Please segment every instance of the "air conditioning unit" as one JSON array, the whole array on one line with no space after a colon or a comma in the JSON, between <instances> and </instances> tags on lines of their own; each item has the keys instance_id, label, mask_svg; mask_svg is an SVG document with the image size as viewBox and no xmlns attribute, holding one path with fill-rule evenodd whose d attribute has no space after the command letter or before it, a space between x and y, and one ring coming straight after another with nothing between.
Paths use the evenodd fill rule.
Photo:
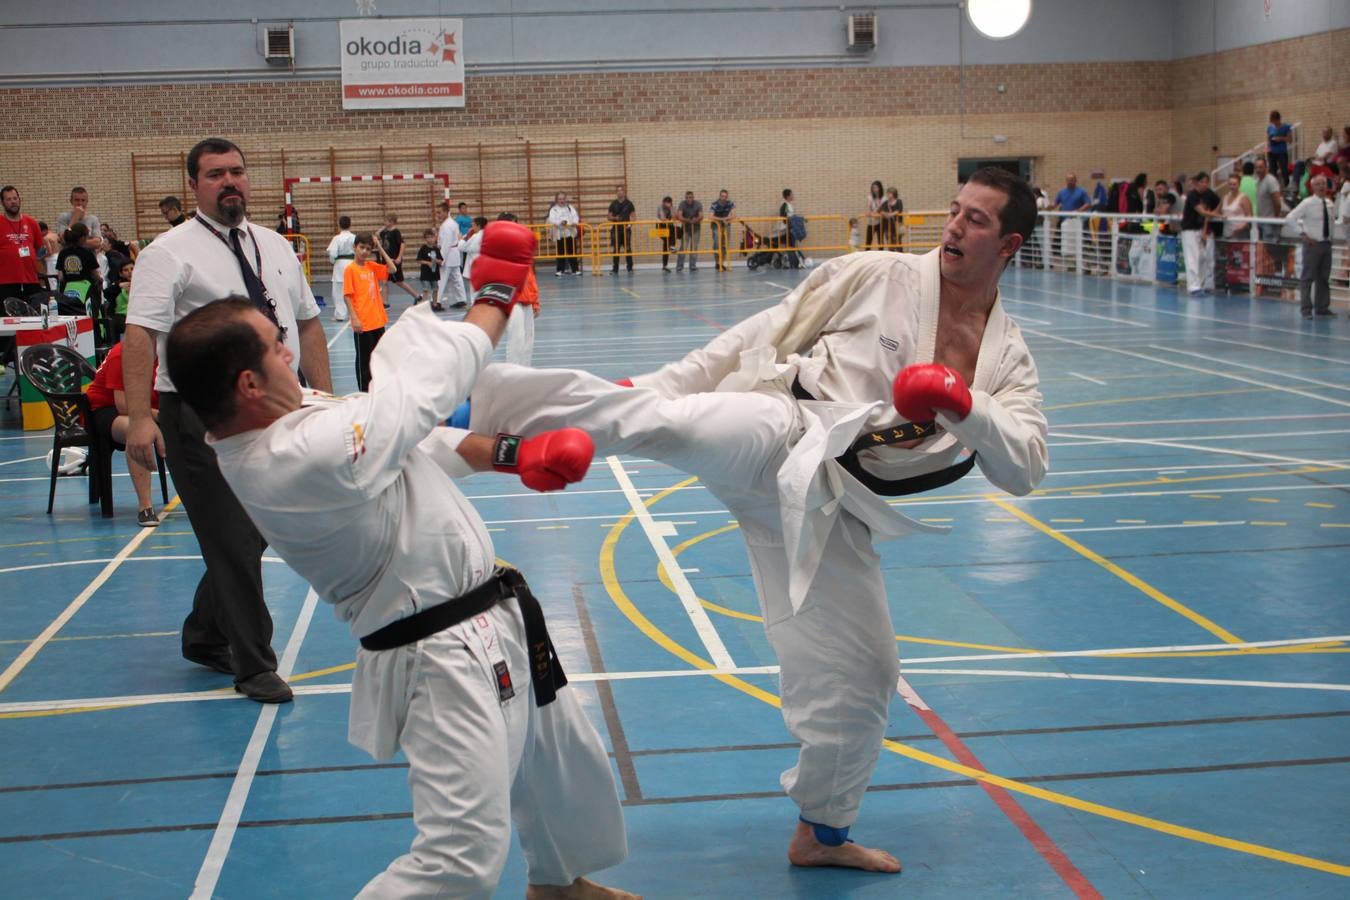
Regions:
<instances>
[{"instance_id":1,"label":"air conditioning unit","mask_svg":"<svg viewBox=\"0 0 1350 900\"><path fill-rule=\"evenodd\" d=\"M266 26L264 30L264 56L267 63L275 65L293 65L295 55L294 32L293 24Z\"/></svg>"},{"instance_id":2,"label":"air conditioning unit","mask_svg":"<svg viewBox=\"0 0 1350 900\"><path fill-rule=\"evenodd\" d=\"M864 51L870 51L875 48L877 35L876 30L877 26L875 13L865 13L863 14L848 14L847 19L847 43L849 50Z\"/></svg>"}]
</instances>

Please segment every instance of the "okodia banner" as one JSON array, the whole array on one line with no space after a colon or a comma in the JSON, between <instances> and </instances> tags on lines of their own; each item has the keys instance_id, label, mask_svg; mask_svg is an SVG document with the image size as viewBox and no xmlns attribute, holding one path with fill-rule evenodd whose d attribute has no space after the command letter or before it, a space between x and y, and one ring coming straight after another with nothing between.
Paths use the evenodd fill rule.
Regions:
<instances>
[{"instance_id":1,"label":"okodia banner","mask_svg":"<svg viewBox=\"0 0 1350 900\"><path fill-rule=\"evenodd\" d=\"M341 86L344 109L443 108L465 106L462 19L438 18L409 19L360 19L340 21Z\"/></svg>"}]
</instances>

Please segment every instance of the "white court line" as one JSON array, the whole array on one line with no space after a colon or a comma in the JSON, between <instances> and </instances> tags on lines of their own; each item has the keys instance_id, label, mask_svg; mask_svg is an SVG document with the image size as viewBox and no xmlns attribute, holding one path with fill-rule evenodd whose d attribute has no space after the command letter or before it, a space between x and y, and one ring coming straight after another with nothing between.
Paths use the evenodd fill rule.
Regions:
<instances>
[{"instance_id":1,"label":"white court line","mask_svg":"<svg viewBox=\"0 0 1350 900\"><path fill-rule=\"evenodd\" d=\"M609 456L606 460L627 497L631 508L668 576L682 605L687 613L711 660L717 668L734 669L735 665L697 596L666 542L665 537L674 533L674 527L665 521L666 529L658 528L648 508L639 498L636 490L625 472L622 464L616 456Z\"/></svg>"},{"instance_id":2,"label":"white court line","mask_svg":"<svg viewBox=\"0 0 1350 900\"><path fill-rule=\"evenodd\" d=\"M1001 653L931 657L906 657L906 664L920 663L924 664L957 662L1006 661L1021 659L1037 659L1110 656L1127 654L1192 652L1221 650L1225 651L1333 643L1350 641L1350 635L1330 635L1328 636L1236 643L1107 648L1069 651L1030 651L1019 653Z\"/></svg>"},{"instance_id":3,"label":"white court line","mask_svg":"<svg viewBox=\"0 0 1350 900\"><path fill-rule=\"evenodd\" d=\"M1191 450L1224 455L1232 455L1255 459L1263 459L1286 463L1324 467L1335 469L1346 469L1350 466L1322 461L1247 450L1231 450L1195 444L1185 444L1172 440L1157 440L1102 436L1096 435L1070 435L1086 442L1109 444L1133 444Z\"/></svg>"},{"instance_id":4,"label":"white court line","mask_svg":"<svg viewBox=\"0 0 1350 900\"><path fill-rule=\"evenodd\" d=\"M1212 521L1170 524L1105 526L1101 527L1067 528L1056 529L1061 533L1080 533L1126 531L1182 529L1220 527L1239 526L1248 524L1247 520L1237 520L1233 521Z\"/></svg>"},{"instance_id":5,"label":"white court line","mask_svg":"<svg viewBox=\"0 0 1350 900\"><path fill-rule=\"evenodd\" d=\"M1293 689L1350 692L1350 684L1257 681L1187 678L1087 674L1033 671L969 669L924 669L908 668L903 670L906 676L925 675L1041 678L1086 681L1103 681L1256 688Z\"/></svg>"},{"instance_id":6,"label":"white court line","mask_svg":"<svg viewBox=\"0 0 1350 900\"><path fill-rule=\"evenodd\" d=\"M30 457L5 461L6 462L0 462L0 466L7 466L27 462L46 459L46 455L39 455ZM49 480L49 475L47 478L42 480Z\"/></svg>"},{"instance_id":7,"label":"white court line","mask_svg":"<svg viewBox=\"0 0 1350 900\"><path fill-rule=\"evenodd\" d=\"M191 897L195 900L208 900L212 897L234 836L261 757L279 710L279 704L264 704L236 774L209 847L196 879ZM290 676L303 640L309 628L318 598L314 589L310 588L304 600L300 613L277 670L277 674L284 679Z\"/></svg>"},{"instance_id":8,"label":"white court line","mask_svg":"<svg viewBox=\"0 0 1350 900\"><path fill-rule=\"evenodd\" d=\"M794 288L774 282L766 281L765 284L775 287L779 288L787 292L791 292Z\"/></svg>"},{"instance_id":9,"label":"white court line","mask_svg":"<svg viewBox=\"0 0 1350 900\"><path fill-rule=\"evenodd\" d=\"M1101 386L1106 386L1107 382L1072 371L1068 371L1068 374Z\"/></svg>"},{"instance_id":10,"label":"white court line","mask_svg":"<svg viewBox=\"0 0 1350 900\"><path fill-rule=\"evenodd\" d=\"M93 558L42 563L0 568L0 575L9 573L53 568L116 562L115 558ZM123 560L123 562L139 563L143 562L203 560L203 556L199 555L162 555L138 557ZM283 563L282 558L263 556L260 561L268 563ZM141 530L141 534L152 534L153 529Z\"/></svg>"},{"instance_id":11,"label":"white court line","mask_svg":"<svg viewBox=\"0 0 1350 900\"><path fill-rule=\"evenodd\" d=\"M1228 372L1224 372L1186 364L1154 355L1116 348L1108 345L1080 341L1030 329L1022 329L1027 333L1079 347L1128 356L1159 364L1252 385L1344 407L1350 407L1350 400L1340 400L1315 393L1269 383Z\"/></svg>"},{"instance_id":12,"label":"white court line","mask_svg":"<svg viewBox=\"0 0 1350 900\"><path fill-rule=\"evenodd\" d=\"M1350 429L1337 429L1331 430L1260 432L1225 434L1208 434L1167 436L1165 440L1209 440L1274 439L1297 436L1317 436L1350 433ZM1071 434L1061 434L1051 431L1049 436L1078 439L1087 437L1083 435ZM1085 441L1081 444L1073 444L1064 446L1077 446L1098 443L1097 441ZM1118 437L1110 440L1123 440Z\"/></svg>"},{"instance_id":13,"label":"white court line","mask_svg":"<svg viewBox=\"0 0 1350 900\"><path fill-rule=\"evenodd\" d=\"M1108 428L1115 427L1136 427L1184 424L1189 425L1205 423L1257 422L1337 418L1350 417L1350 412L1344 413L1298 414L1271 416L1255 416L1173 419L1095 422L1087 423L1056 423L1055 430L1092 427Z\"/></svg>"},{"instance_id":14,"label":"white court line","mask_svg":"<svg viewBox=\"0 0 1350 900\"><path fill-rule=\"evenodd\" d=\"M28 644L15 660L0 675L0 694L4 691L45 646L111 576L132 553L152 534L155 529L140 529L139 533L132 538L103 569L32 642Z\"/></svg>"},{"instance_id":15,"label":"white court line","mask_svg":"<svg viewBox=\"0 0 1350 900\"><path fill-rule=\"evenodd\" d=\"M1248 342L1207 336L1201 338L1201 340L1245 347L1271 353L1294 356L1299 358L1336 363L1344 365L1348 363L1347 359L1322 356Z\"/></svg>"},{"instance_id":16,"label":"white court line","mask_svg":"<svg viewBox=\"0 0 1350 900\"><path fill-rule=\"evenodd\" d=\"M1148 348L1187 356L1287 379L1291 379L1321 387L1341 391L1350 390L1350 385L1334 383L1298 375L1285 371L1270 369L1249 364L1240 363L1233 360L1216 357L1191 351L1154 344L1149 344Z\"/></svg>"},{"instance_id":17,"label":"white court line","mask_svg":"<svg viewBox=\"0 0 1350 900\"><path fill-rule=\"evenodd\" d=\"M1075 315L1097 320L1107 321L1132 327L1148 329L1160 327L1156 324L1142 323L1137 321L1110 316L1090 313L1065 308L1060 306L1010 297L1003 297L1010 302L1050 309L1062 314Z\"/></svg>"}]
</instances>

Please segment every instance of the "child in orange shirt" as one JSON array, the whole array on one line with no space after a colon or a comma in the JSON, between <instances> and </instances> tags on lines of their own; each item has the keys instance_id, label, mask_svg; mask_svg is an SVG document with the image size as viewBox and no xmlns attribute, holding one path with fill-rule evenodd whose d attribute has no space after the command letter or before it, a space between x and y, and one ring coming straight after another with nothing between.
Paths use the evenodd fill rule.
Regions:
<instances>
[{"instance_id":1,"label":"child in orange shirt","mask_svg":"<svg viewBox=\"0 0 1350 900\"><path fill-rule=\"evenodd\" d=\"M351 325L356 349L356 370L358 391L367 391L370 380L369 362L374 349L384 332L387 318L379 290L379 283L388 280L389 259L383 248L368 231L355 235L354 260L347 268L343 277L343 292L350 310ZM373 262L372 253L377 252L384 262Z\"/></svg>"}]
</instances>

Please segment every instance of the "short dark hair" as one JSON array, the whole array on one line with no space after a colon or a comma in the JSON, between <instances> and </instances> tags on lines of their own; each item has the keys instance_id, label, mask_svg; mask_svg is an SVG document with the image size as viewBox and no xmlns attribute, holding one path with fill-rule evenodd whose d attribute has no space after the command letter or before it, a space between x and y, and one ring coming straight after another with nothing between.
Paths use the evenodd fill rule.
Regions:
<instances>
[{"instance_id":1,"label":"short dark hair","mask_svg":"<svg viewBox=\"0 0 1350 900\"><path fill-rule=\"evenodd\" d=\"M1255 165L1253 161L1249 160L1244 162L1242 168L1242 174L1246 176L1254 174Z\"/></svg>"},{"instance_id":2,"label":"short dark hair","mask_svg":"<svg viewBox=\"0 0 1350 900\"><path fill-rule=\"evenodd\" d=\"M483 216L473 217L473 223L481 229L485 227L488 223L488 219Z\"/></svg>"},{"instance_id":3,"label":"short dark hair","mask_svg":"<svg viewBox=\"0 0 1350 900\"><path fill-rule=\"evenodd\" d=\"M17 187L11 184L0 187L0 197L11 192L19 193Z\"/></svg>"},{"instance_id":4,"label":"short dark hair","mask_svg":"<svg viewBox=\"0 0 1350 900\"><path fill-rule=\"evenodd\" d=\"M88 226L81 222L72 225L62 234L62 240L64 244L75 246L83 242L89 236L89 231Z\"/></svg>"},{"instance_id":5,"label":"short dark hair","mask_svg":"<svg viewBox=\"0 0 1350 900\"><path fill-rule=\"evenodd\" d=\"M467 207L468 203L464 201L461 201L457 204L457 208L462 208Z\"/></svg>"},{"instance_id":6,"label":"short dark hair","mask_svg":"<svg viewBox=\"0 0 1350 900\"><path fill-rule=\"evenodd\" d=\"M783 199L787 199L792 193L792 190L789 188L783 188L782 195Z\"/></svg>"},{"instance_id":7,"label":"short dark hair","mask_svg":"<svg viewBox=\"0 0 1350 900\"><path fill-rule=\"evenodd\" d=\"M354 245L359 244L373 247L376 242L372 233L368 231L364 231L354 234Z\"/></svg>"},{"instance_id":8,"label":"short dark hair","mask_svg":"<svg viewBox=\"0 0 1350 900\"><path fill-rule=\"evenodd\" d=\"M503 221L518 222L518 216L512 212L506 211L501 211L497 216L497 221Z\"/></svg>"},{"instance_id":9,"label":"short dark hair","mask_svg":"<svg viewBox=\"0 0 1350 900\"><path fill-rule=\"evenodd\" d=\"M1006 200L1003 209L998 213L1001 226L1000 237L1012 233L1019 234L1024 242L1028 240L1033 232L1037 213L1036 198L1029 185L1017 175L997 167L985 167L977 170L969 176L968 182L993 188L1005 194Z\"/></svg>"},{"instance_id":10,"label":"short dark hair","mask_svg":"<svg viewBox=\"0 0 1350 900\"><path fill-rule=\"evenodd\" d=\"M73 194L80 193L89 194L86 188L82 186L76 186L71 189L70 193Z\"/></svg>"},{"instance_id":11,"label":"short dark hair","mask_svg":"<svg viewBox=\"0 0 1350 900\"><path fill-rule=\"evenodd\" d=\"M243 371L261 371L263 358L268 348L245 318L246 314L256 308L251 300L235 295L210 303L191 312L172 327L167 338L165 362L176 391L189 404L209 431L228 423L235 415L235 385Z\"/></svg>"},{"instance_id":12,"label":"short dark hair","mask_svg":"<svg viewBox=\"0 0 1350 900\"><path fill-rule=\"evenodd\" d=\"M235 144L227 139L213 137L200 140L189 152L186 159L186 170L189 178L195 180L198 175L200 157L205 154L219 155L237 151L243 161L244 155L241 149Z\"/></svg>"},{"instance_id":13,"label":"short dark hair","mask_svg":"<svg viewBox=\"0 0 1350 900\"><path fill-rule=\"evenodd\" d=\"M673 197L667 195L662 198L662 202L665 203L673 202Z\"/></svg>"},{"instance_id":14,"label":"short dark hair","mask_svg":"<svg viewBox=\"0 0 1350 900\"><path fill-rule=\"evenodd\" d=\"M1278 110L1272 110L1270 114L1270 120L1280 119L1281 115Z\"/></svg>"},{"instance_id":15,"label":"short dark hair","mask_svg":"<svg viewBox=\"0 0 1350 900\"><path fill-rule=\"evenodd\" d=\"M158 207L162 210L167 207L182 210L182 205L179 198L172 195L167 195L158 202Z\"/></svg>"},{"instance_id":16,"label":"short dark hair","mask_svg":"<svg viewBox=\"0 0 1350 900\"><path fill-rule=\"evenodd\" d=\"M349 228L351 224L351 220L349 216L344 215L339 217L338 223L341 229L345 229Z\"/></svg>"},{"instance_id":17,"label":"short dark hair","mask_svg":"<svg viewBox=\"0 0 1350 900\"><path fill-rule=\"evenodd\" d=\"M1193 177L1193 181L1207 180L1211 177L1207 171L1201 171L1196 173Z\"/></svg>"},{"instance_id":18,"label":"short dark hair","mask_svg":"<svg viewBox=\"0 0 1350 900\"><path fill-rule=\"evenodd\" d=\"M423 238L436 235L436 230L428 228L423 230L422 235Z\"/></svg>"}]
</instances>

